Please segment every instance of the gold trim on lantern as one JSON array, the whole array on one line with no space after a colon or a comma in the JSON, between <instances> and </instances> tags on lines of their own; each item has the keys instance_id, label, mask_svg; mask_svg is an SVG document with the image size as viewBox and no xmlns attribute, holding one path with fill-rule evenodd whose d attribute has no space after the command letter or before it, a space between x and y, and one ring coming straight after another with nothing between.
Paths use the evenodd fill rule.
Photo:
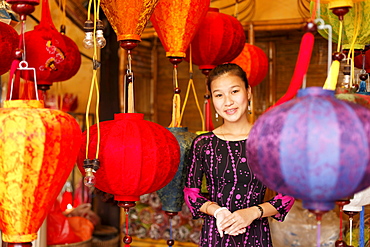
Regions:
<instances>
[{"instance_id":1,"label":"gold trim on lantern","mask_svg":"<svg viewBox=\"0 0 370 247\"><path fill-rule=\"evenodd\" d=\"M141 42L141 36L137 34L121 34L123 35L118 35L117 40L117 41L132 40L136 40L140 42Z\"/></svg>"},{"instance_id":2,"label":"gold trim on lantern","mask_svg":"<svg viewBox=\"0 0 370 247\"><path fill-rule=\"evenodd\" d=\"M41 100L5 100L3 103L4 108L44 108L44 102Z\"/></svg>"}]
</instances>

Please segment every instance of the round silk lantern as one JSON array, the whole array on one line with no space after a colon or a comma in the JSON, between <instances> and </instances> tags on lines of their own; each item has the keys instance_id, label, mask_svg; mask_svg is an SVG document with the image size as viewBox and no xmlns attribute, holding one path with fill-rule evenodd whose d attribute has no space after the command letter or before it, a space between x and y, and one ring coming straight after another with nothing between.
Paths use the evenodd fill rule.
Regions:
<instances>
[{"instance_id":1,"label":"round silk lantern","mask_svg":"<svg viewBox=\"0 0 370 247\"><path fill-rule=\"evenodd\" d=\"M207 13L202 22L202 24L199 28L191 43L192 49L192 62L200 67L198 69L205 70L211 70L216 66L223 63L232 61L234 59L241 53L244 47L246 39L243 27L239 21L236 18L226 14L220 13L217 8L209 8ZM187 52L189 55L189 50Z\"/></svg>"},{"instance_id":2,"label":"round silk lantern","mask_svg":"<svg viewBox=\"0 0 370 247\"><path fill-rule=\"evenodd\" d=\"M327 211L333 209L336 200L350 196L359 191L364 189L370 185L369 177L370 173L370 111L362 106L336 99L333 91L314 87L299 90L296 98L273 108L261 116L256 122L250 133L247 145L248 163L255 174L266 186L276 191L301 199L306 209L317 211Z\"/></svg>"},{"instance_id":3,"label":"round silk lantern","mask_svg":"<svg viewBox=\"0 0 370 247\"><path fill-rule=\"evenodd\" d=\"M141 41L141 35L143 31L159 0L127 0L123 1L119 0L101 0L101 6L109 22L116 33L118 41L132 40L137 41Z\"/></svg>"},{"instance_id":4,"label":"round silk lantern","mask_svg":"<svg viewBox=\"0 0 370 247\"><path fill-rule=\"evenodd\" d=\"M65 54L64 53L65 57L66 60L64 66L61 67L60 72L61 72L57 79L59 80L57 81L64 81L69 79L73 77L79 71L81 64L81 55L78 47L74 41L70 38L65 35L61 35L65 43L66 47Z\"/></svg>"},{"instance_id":5,"label":"round silk lantern","mask_svg":"<svg viewBox=\"0 0 370 247\"><path fill-rule=\"evenodd\" d=\"M244 47L242 51L237 58L230 62L238 64L246 73L248 80L248 84L251 86L255 86L259 84L266 77L268 70L268 58L262 49L256 46L251 44L245 43Z\"/></svg>"},{"instance_id":6,"label":"round silk lantern","mask_svg":"<svg viewBox=\"0 0 370 247\"><path fill-rule=\"evenodd\" d=\"M175 57L184 58L186 55L186 51L189 45L200 25L207 11L210 1L211 0L179 0L175 1L171 0L160 0L153 13L150 19L166 51L166 57Z\"/></svg>"},{"instance_id":7,"label":"round silk lantern","mask_svg":"<svg viewBox=\"0 0 370 247\"><path fill-rule=\"evenodd\" d=\"M1 75L7 72L10 68L13 60L14 60L15 56L15 51L18 46L19 41L19 37L17 33L13 27L0 21L0 58L1 56L0 63L0 75Z\"/></svg>"},{"instance_id":8,"label":"round silk lantern","mask_svg":"<svg viewBox=\"0 0 370 247\"><path fill-rule=\"evenodd\" d=\"M71 172L76 160L81 141L81 130L75 119L70 115L61 111L43 108L43 102L36 100L13 100L4 102L4 108L0 109L0 213L0 226L3 242L16 243L20 246L26 245L37 238L37 233L39 229Z\"/></svg>"},{"instance_id":9,"label":"round silk lantern","mask_svg":"<svg viewBox=\"0 0 370 247\"><path fill-rule=\"evenodd\" d=\"M168 184L175 175L179 165L180 157L180 150L178 142L172 133L165 128L153 122L147 121L143 119L144 115L139 113L123 113L119 114L115 114L114 120L101 122L100 125L100 150L99 155L100 167L95 176L96 180L95 188L114 195L115 201L138 201L141 195L156 191ZM97 125L93 125L90 129L90 141L88 147L89 152L88 159L95 159L96 155L97 135ZM83 136L83 141L78 158L78 165L81 172L85 174L83 167L83 162L86 157L86 130Z\"/></svg>"},{"instance_id":10,"label":"round silk lantern","mask_svg":"<svg viewBox=\"0 0 370 247\"><path fill-rule=\"evenodd\" d=\"M344 14L343 19L342 44L342 49L350 49L353 41L354 43L353 49L364 49L364 46L370 43L370 25L369 18L370 4L370 0L354 0L344 1L322 0L320 3L320 16L324 21L326 23L332 25L332 38L333 42L338 43L338 39L340 35L340 21L337 15L333 13L333 9L338 8L344 8L348 9L348 13L340 12L340 14ZM328 38L328 29L319 29L318 31L324 38ZM314 5L312 0L311 2L311 7Z\"/></svg>"},{"instance_id":11,"label":"round silk lantern","mask_svg":"<svg viewBox=\"0 0 370 247\"><path fill-rule=\"evenodd\" d=\"M190 150L191 145L193 140L197 135L195 133L189 132L187 127L172 127L167 129L176 137L180 147L180 163L177 171L175 176L166 186L161 189L157 191L157 193L162 203L162 210L170 212L177 212L181 211L184 203L184 196L183 191L185 184L187 168L187 160Z\"/></svg>"}]
</instances>

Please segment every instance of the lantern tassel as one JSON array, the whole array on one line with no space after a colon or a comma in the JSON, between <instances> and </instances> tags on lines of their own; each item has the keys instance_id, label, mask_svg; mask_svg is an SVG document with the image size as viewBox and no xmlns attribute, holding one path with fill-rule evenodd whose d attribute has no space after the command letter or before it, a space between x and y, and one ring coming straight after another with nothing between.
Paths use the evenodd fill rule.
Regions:
<instances>
[{"instance_id":1,"label":"lantern tassel","mask_svg":"<svg viewBox=\"0 0 370 247\"><path fill-rule=\"evenodd\" d=\"M334 60L330 68L330 71L328 76L323 87L323 89L331 90L335 90L337 84L340 67L340 63L338 60Z\"/></svg>"}]
</instances>

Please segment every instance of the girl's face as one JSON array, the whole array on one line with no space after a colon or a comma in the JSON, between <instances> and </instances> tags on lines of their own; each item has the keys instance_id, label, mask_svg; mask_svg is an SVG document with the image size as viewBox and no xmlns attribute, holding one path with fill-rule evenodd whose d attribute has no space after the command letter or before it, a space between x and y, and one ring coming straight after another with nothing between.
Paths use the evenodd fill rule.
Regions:
<instances>
[{"instance_id":1,"label":"girl's face","mask_svg":"<svg viewBox=\"0 0 370 247\"><path fill-rule=\"evenodd\" d=\"M248 102L250 95L250 87L246 89L244 81L239 77L228 73L220 76L211 83L211 92L214 106L217 113L226 121L232 122L236 122L240 119L247 114Z\"/></svg>"}]
</instances>

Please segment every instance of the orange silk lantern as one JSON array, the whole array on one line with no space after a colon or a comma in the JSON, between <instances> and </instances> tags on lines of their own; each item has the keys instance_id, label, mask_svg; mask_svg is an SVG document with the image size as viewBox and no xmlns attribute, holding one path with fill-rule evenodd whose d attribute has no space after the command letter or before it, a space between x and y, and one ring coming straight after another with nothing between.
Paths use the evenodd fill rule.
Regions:
<instances>
[{"instance_id":1,"label":"orange silk lantern","mask_svg":"<svg viewBox=\"0 0 370 247\"><path fill-rule=\"evenodd\" d=\"M246 43L242 51L237 58L236 58L231 62L237 64L247 73L248 82L250 86L255 86L259 84L264 79L267 74L268 70L268 59L266 55L262 49L254 45Z\"/></svg>"},{"instance_id":2,"label":"orange silk lantern","mask_svg":"<svg viewBox=\"0 0 370 247\"><path fill-rule=\"evenodd\" d=\"M109 22L112 26L117 35L117 40L120 41L130 40L133 41L141 41L141 35L143 31L159 0L124 0L126 1L118 0L101 0L101 6Z\"/></svg>"},{"instance_id":3,"label":"orange silk lantern","mask_svg":"<svg viewBox=\"0 0 370 247\"><path fill-rule=\"evenodd\" d=\"M43 108L43 101L33 100L12 100L4 102L4 108L0 108L0 220L0 226L3 241L21 246L31 245L31 241L37 239L37 232L58 195L74 166L81 141L81 131L78 124L74 118L68 114L61 111Z\"/></svg>"},{"instance_id":4,"label":"orange silk lantern","mask_svg":"<svg viewBox=\"0 0 370 247\"><path fill-rule=\"evenodd\" d=\"M166 51L166 57L173 57L184 58L186 55L186 51L195 34L198 29L201 20L205 15L211 0L160 0L153 13L152 17L150 19Z\"/></svg>"}]
</instances>

